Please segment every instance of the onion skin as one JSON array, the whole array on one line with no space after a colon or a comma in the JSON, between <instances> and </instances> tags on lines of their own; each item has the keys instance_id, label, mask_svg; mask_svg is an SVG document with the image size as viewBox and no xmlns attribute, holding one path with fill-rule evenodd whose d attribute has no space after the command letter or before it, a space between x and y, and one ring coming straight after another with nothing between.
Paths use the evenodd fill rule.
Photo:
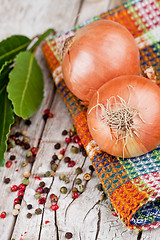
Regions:
<instances>
[{"instance_id":1,"label":"onion skin","mask_svg":"<svg viewBox=\"0 0 160 240\"><path fill-rule=\"evenodd\" d=\"M100 20L89 24L85 26L78 30L68 46L68 47L64 52L62 62L62 70L65 82L70 91L80 99L85 102L89 102L95 91L106 82L112 79L121 75L140 75L140 56L138 48L134 39L130 32L126 28L120 24L113 21L107 20Z\"/></svg>"},{"instance_id":2,"label":"onion skin","mask_svg":"<svg viewBox=\"0 0 160 240\"><path fill-rule=\"evenodd\" d=\"M149 80L140 76L132 75L130 76L121 76L111 80L103 85L93 96L88 106L87 119L89 129L92 136L95 141L99 146L102 150L112 155L119 157L130 158L142 155L152 150L157 147L160 143L160 88L156 84ZM115 96L118 106L123 110L125 105L136 113L132 118L130 130L124 131L118 129L118 134L121 133L125 138L118 140L115 130L111 129L108 124L104 123L104 119L102 117L102 106L103 106L110 111L106 104L108 99L109 105L112 111L115 107L115 99L112 97ZM102 105L97 106L97 103Z\"/></svg>"}]
</instances>

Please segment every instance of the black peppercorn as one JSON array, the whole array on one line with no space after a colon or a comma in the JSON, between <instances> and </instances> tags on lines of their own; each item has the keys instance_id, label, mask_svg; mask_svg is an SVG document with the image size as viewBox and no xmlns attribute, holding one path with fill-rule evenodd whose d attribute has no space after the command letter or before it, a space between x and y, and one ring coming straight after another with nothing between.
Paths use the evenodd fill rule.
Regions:
<instances>
[{"instance_id":1,"label":"black peppercorn","mask_svg":"<svg viewBox=\"0 0 160 240\"><path fill-rule=\"evenodd\" d=\"M43 190L43 193L49 193L50 189L47 187L46 186Z\"/></svg>"},{"instance_id":2,"label":"black peppercorn","mask_svg":"<svg viewBox=\"0 0 160 240\"><path fill-rule=\"evenodd\" d=\"M35 214L38 215L42 213L42 209L41 208L37 208L36 210L35 208Z\"/></svg>"},{"instance_id":3,"label":"black peppercorn","mask_svg":"<svg viewBox=\"0 0 160 240\"><path fill-rule=\"evenodd\" d=\"M54 146L54 148L58 150L58 148L59 150L61 146L60 143L56 143Z\"/></svg>"},{"instance_id":4,"label":"black peppercorn","mask_svg":"<svg viewBox=\"0 0 160 240\"><path fill-rule=\"evenodd\" d=\"M62 133L63 137L64 136L68 134L68 131L67 130L63 130Z\"/></svg>"},{"instance_id":5,"label":"black peppercorn","mask_svg":"<svg viewBox=\"0 0 160 240\"><path fill-rule=\"evenodd\" d=\"M7 184L10 182L10 178L4 178L4 183Z\"/></svg>"},{"instance_id":6,"label":"black peppercorn","mask_svg":"<svg viewBox=\"0 0 160 240\"><path fill-rule=\"evenodd\" d=\"M57 160L58 158L58 157L55 153L52 157L52 160Z\"/></svg>"},{"instance_id":7,"label":"black peppercorn","mask_svg":"<svg viewBox=\"0 0 160 240\"><path fill-rule=\"evenodd\" d=\"M65 157L64 160L65 164L66 163L70 162L71 158L69 157Z\"/></svg>"},{"instance_id":8,"label":"black peppercorn","mask_svg":"<svg viewBox=\"0 0 160 240\"><path fill-rule=\"evenodd\" d=\"M89 171L90 170L93 172L95 170L93 166L91 164L89 167Z\"/></svg>"},{"instance_id":9,"label":"black peppercorn","mask_svg":"<svg viewBox=\"0 0 160 240\"><path fill-rule=\"evenodd\" d=\"M32 214L31 213L27 213L26 217L27 215L27 218L31 218L32 216Z\"/></svg>"},{"instance_id":10,"label":"black peppercorn","mask_svg":"<svg viewBox=\"0 0 160 240\"><path fill-rule=\"evenodd\" d=\"M66 240L67 239L71 239L73 235L71 232L67 232L65 235Z\"/></svg>"},{"instance_id":11,"label":"black peppercorn","mask_svg":"<svg viewBox=\"0 0 160 240\"><path fill-rule=\"evenodd\" d=\"M29 143L25 143L23 144L24 148L25 150L26 148L26 150L30 148L30 144Z\"/></svg>"},{"instance_id":12,"label":"black peppercorn","mask_svg":"<svg viewBox=\"0 0 160 240\"><path fill-rule=\"evenodd\" d=\"M16 139L15 144L21 146L22 146L22 141L18 139Z\"/></svg>"},{"instance_id":13,"label":"black peppercorn","mask_svg":"<svg viewBox=\"0 0 160 240\"><path fill-rule=\"evenodd\" d=\"M16 156L15 155L11 155L10 158L11 161L15 160Z\"/></svg>"},{"instance_id":14,"label":"black peppercorn","mask_svg":"<svg viewBox=\"0 0 160 240\"><path fill-rule=\"evenodd\" d=\"M28 204L27 207L28 210L32 209L32 205L30 204Z\"/></svg>"},{"instance_id":15,"label":"black peppercorn","mask_svg":"<svg viewBox=\"0 0 160 240\"><path fill-rule=\"evenodd\" d=\"M35 161L35 157L33 156L29 157L28 156L27 160L29 163L33 163Z\"/></svg>"},{"instance_id":16,"label":"black peppercorn","mask_svg":"<svg viewBox=\"0 0 160 240\"><path fill-rule=\"evenodd\" d=\"M39 183L40 188L41 187L44 187L45 185L45 181L44 183L43 181Z\"/></svg>"},{"instance_id":17,"label":"black peppercorn","mask_svg":"<svg viewBox=\"0 0 160 240\"><path fill-rule=\"evenodd\" d=\"M26 121L25 119L25 125L30 126L31 124L31 120L27 119Z\"/></svg>"}]
</instances>

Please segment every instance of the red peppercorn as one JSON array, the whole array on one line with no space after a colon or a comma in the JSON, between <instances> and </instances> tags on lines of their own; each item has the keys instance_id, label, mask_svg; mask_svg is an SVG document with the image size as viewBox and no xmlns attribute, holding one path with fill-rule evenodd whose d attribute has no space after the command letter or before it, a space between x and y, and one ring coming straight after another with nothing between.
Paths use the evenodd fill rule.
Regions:
<instances>
[{"instance_id":1,"label":"red peppercorn","mask_svg":"<svg viewBox=\"0 0 160 240\"><path fill-rule=\"evenodd\" d=\"M33 147L31 149L32 154L35 156L37 155L38 149L39 148Z\"/></svg>"},{"instance_id":2,"label":"red peppercorn","mask_svg":"<svg viewBox=\"0 0 160 240\"><path fill-rule=\"evenodd\" d=\"M55 204L51 206L51 208L54 212L55 211L60 207L56 204Z\"/></svg>"},{"instance_id":3,"label":"red peppercorn","mask_svg":"<svg viewBox=\"0 0 160 240\"><path fill-rule=\"evenodd\" d=\"M45 114L49 114L50 113L50 109L45 109L44 112Z\"/></svg>"},{"instance_id":4,"label":"red peppercorn","mask_svg":"<svg viewBox=\"0 0 160 240\"><path fill-rule=\"evenodd\" d=\"M18 196L23 196L24 194L24 192L23 191L19 191L18 194Z\"/></svg>"},{"instance_id":5,"label":"red peppercorn","mask_svg":"<svg viewBox=\"0 0 160 240\"><path fill-rule=\"evenodd\" d=\"M75 199L79 197L79 196L78 192L73 192L72 194L72 198Z\"/></svg>"},{"instance_id":6,"label":"red peppercorn","mask_svg":"<svg viewBox=\"0 0 160 240\"><path fill-rule=\"evenodd\" d=\"M76 135L75 137L74 135L73 142L78 143L79 139L80 140L78 135Z\"/></svg>"},{"instance_id":7,"label":"red peppercorn","mask_svg":"<svg viewBox=\"0 0 160 240\"><path fill-rule=\"evenodd\" d=\"M2 212L0 215L0 218L4 219L6 216L6 212Z\"/></svg>"},{"instance_id":8,"label":"red peppercorn","mask_svg":"<svg viewBox=\"0 0 160 240\"><path fill-rule=\"evenodd\" d=\"M6 162L6 167L9 168L11 167L13 163L12 164L12 160L11 162L10 160Z\"/></svg>"},{"instance_id":9,"label":"red peppercorn","mask_svg":"<svg viewBox=\"0 0 160 240\"><path fill-rule=\"evenodd\" d=\"M60 151L60 154L64 155L66 151L67 150L63 149Z\"/></svg>"},{"instance_id":10,"label":"red peppercorn","mask_svg":"<svg viewBox=\"0 0 160 240\"><path fill-rule=\"evenodd\" d=\"M19 191L24 191L26 187L25 184L23 184L23 183L19 185Z\"/></svg>"},{"instance_id":11,"label":"red peppercorn","mask_svg":"<svg viewBox=\"0 0 160 240\"><path fill-rule=\"evenodd\" d=\"M66 143L70 143L72 139L70 137L66 137L65 139Z\"/></svg>"},{"instance_id":12,"label":"red peppercorn","mask_svg":"<svg viewBox=\"0 0 160 240\"><path fill-rule=\"evenodd\" d=\"M83 147L83 145L80 139L78 142L79 147Z\"/></svg>"},{"instance_id":13,"label":"red peppercorn","mask_svg":"<svg viewBox=\"0 0 160 240\"><path fill-rule=\"evenodd\" d=\"M20 204L20 199L19 198L15 198L14 201L14 205L19 204Z\"/></svg>"},{"instance_id":14,"label":"red peppercorn","mask_svg":"<svg viewBox=\"0 0 160 240\"><path fill-rule=\"evenodd\" d=\"M16 192L18 190L18 186L17 185L13 185L11 188L12 192Z\"/></svg>"},{"instance_id":15,"label":"red peppercorn","mask_svg":"<svg viewBox=\"0 0 160 240\"><path fill-rule=\"evenodd\" d=\"M42 194L43 192L43 187L38 187L36 190L36 192L38 192Z\"/></svg>"},{"instance_id":16,"label":"red peppercorn","mask_svg":"<svg viewBox=\"0 0 160 240\"><path fill-rule=\"evenodd\" d=\"M68 163L68 167L72 167L75 166L76 162L72 160Z\"/></svg>"},{"instance_id":17,"label":"red peppercorn","mask_svg":"<svg viewBox=\"0 0 160 240\"><path fill-rule=\"evenodd\" d=\"M58 197L54 194L52 194L51 193L50 198L52 202L57 202L58 201Z\"/></svg>"},{"instance_id":18,"label":"red peppercorn","mask_svg":"<svg viewBox=\"0 0 160 240\"><path fill-rule=\"evenodd\" d=\"M45 204L46 200L46 198L45 197L41 197L39 200L39 204Z\"/></svg>"},{"instance_id":19,"label":"red peppercorn","mask_svg":"<svg viewBox=\"0 0 160 240\"><path fill-rule=\"evenodd\" d=\"M49 118L53 118L54 115L51 113L49 113L48 116Z\"/></svg>"},{"instance_id":20,"label":"red peppercorn","mask_svg":"<svg viewBox=\"0 0 160 240\"><path fill-rule=\"evenodd\" d=\"M116 212L114 212L116 211L112 212L112 215L116 217L118 216Z\"/></svg>"}]
</instances>

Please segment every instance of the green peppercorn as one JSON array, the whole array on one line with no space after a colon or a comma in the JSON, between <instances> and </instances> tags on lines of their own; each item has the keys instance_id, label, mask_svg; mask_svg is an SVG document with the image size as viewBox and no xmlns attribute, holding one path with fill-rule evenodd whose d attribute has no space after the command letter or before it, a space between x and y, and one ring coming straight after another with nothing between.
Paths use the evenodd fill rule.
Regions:
<instances>
[{"instance_id":1,"label":"green peppercorn","mask_svg":"<svg viewBox=\"0 0 160 240\"><path fill-rule=\"evenodd\" d=\"M56 171L58 167L59 166L55 163L54 162L51 166L51 170L55 172L56 172Z\"/></svg>"},{"instance_id":2,"label":"green peppercorn","mask_svg":"<svg viewBox=\"0 0 160 240\"><path fill-rule=\"evenodd\" d=\"M28 158L34 155L32 153L30 150L26 152L26 157Z\"/></svg>"},{"instance_id":3,"label":"green peppercorn","mask_svg":"<svg viewBox=\"0 0 160 240\"><path fill-rule=\"evenodd\" d=\"M51 171L47 171L45 174L45 177L50 177L52 175Z\"/></svg>"},{"instance_id":4,"label":"green peppercorn","mask_svg":"<svg viewBox=\"0 0 160 240\"><path fill-rule=\"evenodd\" d=\"M75 126L72 126L72 128L70 130L74 132L76 132L76 130Z\"/></svg>"},{"instance_id":5,"label":"green peppercorn","mask_svg":"<svg viewBox=\"0 0 160 240\"><path fill-rule=\"evenodd\" d=\"M34 198L38 200L39 198L40 200L41 194L38 192L37 192L34 194Z\"/></svg>"},{"instance_id":6,"label":"green peppercorn","mask_svg":"<svg viewBox=\"0 0 160 240\"><path fill-rule=\"evenodd\" d=\"M75 183L78 185L82 183L82 180L80 178L76 178Z\"/></svg>"},{"instance_id":7,"label":"green peppercorn","mask_svg":"<svg viewBox=\"0 0 160 240\"><path fill-rule=\"evenodd\" d=\"M73 187L72 190L72 192L78 192L78 189L75 187Z\"/></svg>"},{"instance_id":8,"label":"green peppercorn","mask_svg":"<svg viewBox=\"0 0 160 240\"><path fill-rule=\"evenodd\" d=\"M77 169L76 167L76 174L78 175L82 173L83 172L82 168L78 167Z\"/></svg>"},{"instance_id":9,"label":"green peppercorn","mask_svg":"<svg viewBox=\"0 0 160 240\"><path fill-rule=\"evenodd\" d=\"M26 162L22 162L21 165L21 167L25 167L28 163Z\"/></svg>"},{"instance_id":10,"label":"green peppercorn","mask_svg":"<svg viewBox=\"0 0 160 240\"><path fill-rule=\"evenodd\" d=\"M29 179L28 178L24 178L22 181L22 182L24 185L28 185L29 183Z\"/></svg>"},{"instance_id":11,"label":"green peppercorn","mask_svg":"<svg viewBox=\"0 0 160 240\"><path fill-rule=\"evenodd\" d=\"M11 137L10 139L9 137L8 142L11 148L14 148L16 146L15 142Z\"/></svg>"},{"instance_id":12,"label":"green peppercorn","mask_svg":"<svg viewBox=\"0 0 160 240\"><path fill-rule=\"evenodd\" d=\"M42 213L42 209L41 208L37 208L36 210L35 208L35 214L38 215Z\"/></svg>"},{"instance_id":13,"label":"green peppercorn","mask_svg":"<svg viewBox=\"0 0 160 240\"><path fill-rule=\"evenodd\" d=\"M67 192L67 188L65 187L61 187L60 190L61 193L66 194Z\"/></svg>"},{"instance_id":14,"label":"green peppercorn","mask_svg":"<svg viewBox=\"0 0 160 240\"><path fill-rule=\"evenodd\" d=\"M66 177L65 174L60 174L59 177L60 180L64 181Z\"/></svg>"},{"instance_id":15,"label":"green peppercorn","mask_svg":"<svg viewBox=\"0 0 160 240\"><path fill-rule=\"evenodd\" d=\"M85 186L81 184L79 185L78 185L77 189L79 190L77 191L81 193L84 192L85 188Z\"/></svg>"},{"instance_id":16,"label":"green peppercorn","mask_svg":"<svg viewBox=\"0 0 160 240\"><path fill-rule=\"evenodd\" d=\"M65 177L65 179L64 180L67 185L70 181L69 178L69 177Z\"/></svg>"},{"instance_id":17,"label":"green peppercorn","mask_svg":"<svg viewBox=\"0 0 160 240\"><path fill-rule=\"evenodd\" d=\"M26 136L23 138L23 143L29 143L30 139L30 137Z\"/></svg>"},{"instance_id":18,"label":"green peppercorn","mask_svg":"<svg viewBox=\"0 0 160 240\"><path fill-rule=\"evenodd\" d=\"M70 151L73 153L77 154L79 151L79 149L77 147L73 146L72 145Z\"/></svg>"}]
</instances>

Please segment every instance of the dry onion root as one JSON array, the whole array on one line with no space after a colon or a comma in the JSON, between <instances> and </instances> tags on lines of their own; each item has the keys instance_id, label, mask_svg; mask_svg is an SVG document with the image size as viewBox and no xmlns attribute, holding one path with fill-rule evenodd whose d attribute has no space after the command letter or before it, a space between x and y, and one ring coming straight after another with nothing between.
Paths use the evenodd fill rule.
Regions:
<instances>
[{"instance_id":1,"label":"dry onion root","mask_svg":"<svg viewBox=\"0 0 160 240\"><path fill-rule=\"evenodd\" d=\"M62 69L65 83L72 93L80 99L85 102L89 102L95 91L106 82L116 77L123 75L127 75L140 74L140 57L138 48L136 44L135 40L131 34L125 27L118 23L113 21L107 20L98 20L87 25L78 30L73 37L66 41L64 52L63 50Z\"/></svg>"},{"instance_id":2,"label":"dry onion root","mask_svg":"<svg viewBox=\"0 0 160 240\"><path fill-rule=\"evenodd\" d=\"M129 76L120 76L104 84L93 96L89 104L87 116L87 119L90 132L93 138L103 151L115 156L126 158L142 155L154 149L160 142L160 89L156 84L141 76L131 75Z\"/></svg>"}]
</instances>

